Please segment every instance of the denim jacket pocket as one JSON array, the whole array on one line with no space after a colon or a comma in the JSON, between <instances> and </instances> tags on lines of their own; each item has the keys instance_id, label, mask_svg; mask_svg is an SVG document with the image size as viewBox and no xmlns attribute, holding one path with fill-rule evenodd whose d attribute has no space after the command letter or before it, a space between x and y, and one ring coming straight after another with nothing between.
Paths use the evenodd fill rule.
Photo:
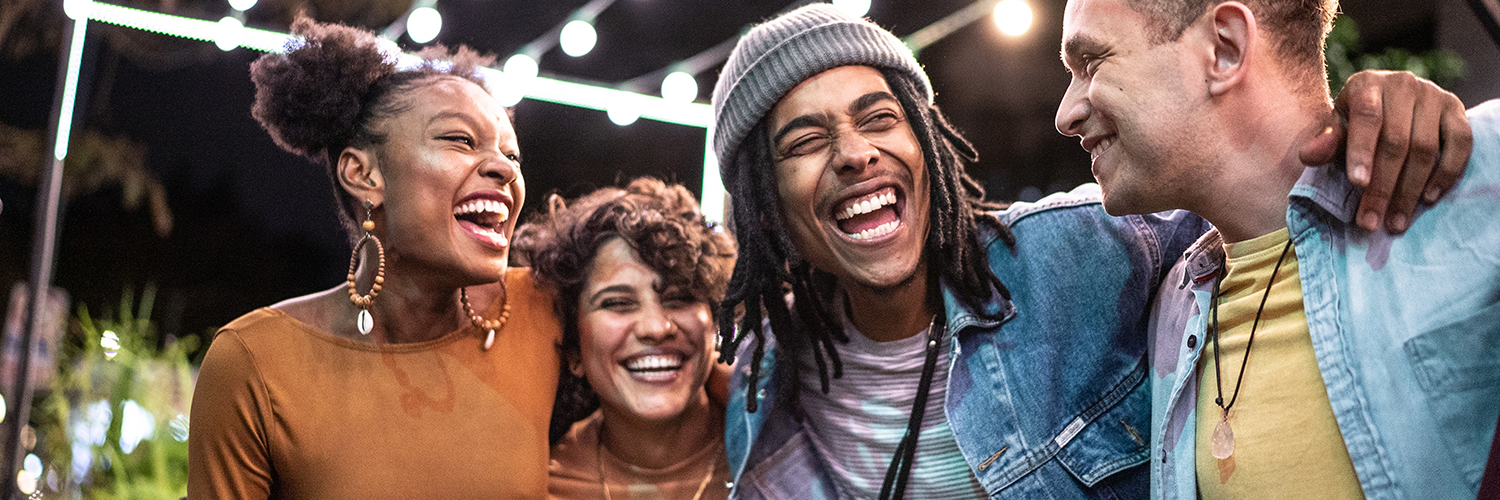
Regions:
<instances>
[{"instance_id":1,"label":"denim jacket pocket","mask_svg":"<svg viewBox=\"0 0 1500 500\"><path fill-rule=\"evenodd\" d=\"M1064 468L1082 483L1091 487L1096 486L1103 479L1123 470L1145 463L1149 457L1150 409L1150 391L1145 379L1147 365L1143 363L1092 407L1076 417L1053 440L1060 448L1056 456Z\"/></svg>"},{"instance_id":2,"label":"denim jacket pocket","mask_svg":"<svg viewBox=\"0 0 1500 500\"><path fill-rule=\"evenodd\" d=\"M1486 450L1470 449L1479 459L1453 464L1461 470L1465 478L1476 484L1482 473L1484 457L1493 431L1493 402L1500 399L1500 302L1482 308L1478 313L1418 335L1403 343L1403 349L1436 420L1446 445L1456 452L1482 445Z\"/></svg>"}]
</instances>

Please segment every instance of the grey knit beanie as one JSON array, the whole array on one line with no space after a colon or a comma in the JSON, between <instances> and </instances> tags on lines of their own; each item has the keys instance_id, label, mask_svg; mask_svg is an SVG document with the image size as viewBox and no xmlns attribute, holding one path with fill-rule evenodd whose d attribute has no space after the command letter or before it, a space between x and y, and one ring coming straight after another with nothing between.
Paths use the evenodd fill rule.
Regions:
<instances>
[{"instance_id":1,"label":"grey knit beanie","mask_svg":"<svg viewBox=\"0 0 1500 500\"><path fill-rule=\"evenodd\" d=\"M907 73L931 103L933 95L928 78L907 46L889 32L868 21L850 16L830 4L820 3L805 6L754 27L740 39L721 72L712 97L715 116L714 147L723 179L730 182L736 150L752 129L786 93L806 79L829 69L849 65L861 65L892 69Z\"/></svg>"}]
</instances>

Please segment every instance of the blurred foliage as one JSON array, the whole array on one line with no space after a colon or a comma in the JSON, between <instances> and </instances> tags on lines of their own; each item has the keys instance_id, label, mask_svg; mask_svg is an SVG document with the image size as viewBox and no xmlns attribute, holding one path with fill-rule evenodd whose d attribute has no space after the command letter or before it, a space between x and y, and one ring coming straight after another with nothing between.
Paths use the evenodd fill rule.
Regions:
<instances>
[{"instance_id":1,"label":"blurred foliage","mask_svg":"<svg viewBox=\"0 0 1500 500\"><path fill-rule=\"evenodd\" d=\"M118 186L121 191L121 207L132 212L144 204L150 212L154 230L158 236L165 237L171 232L173 221L164 186L145 165L146 150L143 145L122 137L108 137L93 131L81 131L72 137L64 166L62 193L64 204L78 196L85 196L107 188ZM0 123L0 178L6 178L26 186L36 186L47 162L51 161L51 148L42 131L17 128Z\"/></svg>"},{"instance_id":2,"label":"blurred foliage","mask_svg":"<svg viewBox=\"0 0 1500 500\"><path fill-rule=\"evenodd\" d=\"M175 499L186 495L188 460L188 416L195 373L188 356L199 344L196 336L167 341L159 347L158 333L150 318L156 287L147 284L137 304L132 289L124 291L115 319L96 319L80 304L71 328L59 348L57 373L45 395L39 393L31 420L37 425L39 446L36 452L45 464L38 490L68 498L113 499Z\"/></svg>"},{"instance_id":3,"label":"blurred foliage","mask_svg":"<svg viewBox=\"0 0 1500 500\"><path fill-rule=\"evenodd\" d=\"M1354 20L1341 14L1336 20L1327 40L1326 55L1331 95L1338 95L1342 86L1352 74L1365 69L1400 70L1410 71L1417 76L1428 79L1445 88L1466 74L1464 60L1452 50L1442 49L1416 53L1400 48L1386 48L1379 52L1363 52L1359 37L1358 27Z\"/></svg>"}]
</instances>

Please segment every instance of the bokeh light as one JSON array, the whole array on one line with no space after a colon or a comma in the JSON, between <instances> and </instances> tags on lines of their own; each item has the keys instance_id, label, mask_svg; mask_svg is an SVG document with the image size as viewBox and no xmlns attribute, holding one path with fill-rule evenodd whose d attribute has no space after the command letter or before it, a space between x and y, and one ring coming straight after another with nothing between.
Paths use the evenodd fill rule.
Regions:
<instances>
[{"instance_id":1,"label":"bokeh light","mask_svg":"<svg viewBox=\"0 0 1500 500\"><path fill-rule=\"evenodd\" d=\"M226 16L217 23L214 42L219 49L223 51L230 51L238 47L243 38L244 32L244 27L241 21L233 17Z\"/></svg>"},{"instance_id":2,"label":"bokeh light","mask_svg":"<svg viewBox=\"0 0 1500 500\"><path fill-rule=\"evenodd\" d=\"M871 0L833 0L833 5L848 14L854 17L862 17L867 14L871 6Z\"/></svg>"},{"instance_id":3,"label":"bokeh light","mask_svg":"<svg viewBox=\"0 0 1500 500\"><path fill-rule=\"evenodd\" d=\"M996 5L993 14L994 22L1001 32L1013 36L1018 36L1027 32L1033 20L1033 13L1029 5L1023 0L1004 0Z\"/></svg>"},{"instance_id":4,"label":"bokeh light","mask_svg":"<svg viewBox=\"0 0 1500 500\"><path fill-rule=\"evenodd\" d=\"M670 101L687 103L692 102L697 98L699 88L696 80L691 74L676 70L665 77L661 87L661 96Z\"/></svg>"},{"instance_id":5,"label":"bokeh light","mask_svg":"<svg viewBox=\"0 0 1500 500\"><path fill-rule=\"evenodd\" d=\"M618 97L608 106L607 113L610 120L617 125L622 126L626 126L631 124L638 120L641 114L641 105L640 101L629 94L624 92L620 92Z\"/></svg>"},{"instance_id":6,"label":"bokeh light","mask_svg":"<svg viewBox=\"0 0 1500 500\"><path fill-rule=\"evenodd\" d=\"M597 34L593 26L589 22L581 20L574 20L567 23L561 31L559 42L562 49L567 55L574 57L580 57L589 53L594 47L597 41Z\"/></svg>"},{"instance_id":7,"label":"bokeh light","mask_svg":"<svg viewBox=\"0 0 1500 500\"><path fill-rule=\"evenodd\" d=\"M441 30L443 21L440 12L430 7L420 7L412 11L407 20L407 34L414 43L423 44L431 41L437 37Z\"/></svg>"},{"instance_id":8,"label":"bokeh light","mask_svg":"<svg viewBox=\"0 0 1500 500\"><path fill-rule=\"evenodd\" d=\"M234 9L240 11L247 11L257 4L257 0L229 0L229 5Z\"/></svg>"},{"instance_id":9,"label":"bokeh light","mask_svg":"<svg viewBox=\"0 0 1500 500\"><path fill-rule=\"evenodd\" d=\"M103 347L106 358L111 360L119 353L121 346L118 335L114 332L110 330L105 330L101 336L100 345Z\"/></svg>"}]
</instances>

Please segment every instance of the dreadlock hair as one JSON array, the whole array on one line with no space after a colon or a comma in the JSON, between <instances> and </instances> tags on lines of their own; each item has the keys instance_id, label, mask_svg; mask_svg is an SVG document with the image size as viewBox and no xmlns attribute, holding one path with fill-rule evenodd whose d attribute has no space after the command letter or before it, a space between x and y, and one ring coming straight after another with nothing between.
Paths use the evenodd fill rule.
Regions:
<instances>
[{"instance_id":1,"label":"dreadlock hair","mask_svg":"<svg viewBox=\"0 0 1500 500\"><path fill-rule=\"evenodd\" d=\"M830 365L834 379L843 375L835 341L848 342L840 322L830 314L824 294L831 290L831 275L813 268L803 259L784 228L766 122L762 119L735 151L733 176L724 180L733 200L731 220L738 237L741 252L717 316L731 319L738 306L745 306L736 335L734 323L720 320L721 359L732 364L741 342L752 335L755 339L747 391L747 412L756 412L760 370L766 340L761 325L764 311L776 340L789 353L811 348L818 368L822 392L829 391ZM936 277L958 290L958 298L976 311L995 293L1009 300L1009 291L990 270L985 252L978 244L979 224L992 228L1007 245L1015 245L1014 234L990 211L1004 209L1004 205L984 201L983 188L963 170L978 157L971 144L961 136L905 72L880 67L880 71L907 115L922 151L930 186L930 228L923 251L929 264L929 290L936 290ZM788 363L787 370L795 378L798 363ZM795 388L780 396L795 398ZM786 293L792 293L792 308L788 307ZM795 308L797 323L793 322L791 309Z\"/></svg>"},{"instance_id":2,"label":"dreadlock hair","mask_svg":"<svg viewBox=\"0 0 1500 500\"><path fill-rule=\"evenodd\" d=\"M318 23L302 14L292 24L292 32L302 38L288 42L286 53L261 55L251 66L250 72L257 91L252 114L279 147L322 165L330 176L339 215L352 241L360 231L356 222L358 201L339 185L336 162L344 148L378 146L386 140L384 121L412 109L407 97L410 91L444 78L456 78L484 86L476 67L491 64L494 57L484 57L464 46L452 51L438 44L419 52L422 64L410 69L398 68L393 55L388 55L379 38L369 31L343 25Z\"/></svg>"}]
</instances>

